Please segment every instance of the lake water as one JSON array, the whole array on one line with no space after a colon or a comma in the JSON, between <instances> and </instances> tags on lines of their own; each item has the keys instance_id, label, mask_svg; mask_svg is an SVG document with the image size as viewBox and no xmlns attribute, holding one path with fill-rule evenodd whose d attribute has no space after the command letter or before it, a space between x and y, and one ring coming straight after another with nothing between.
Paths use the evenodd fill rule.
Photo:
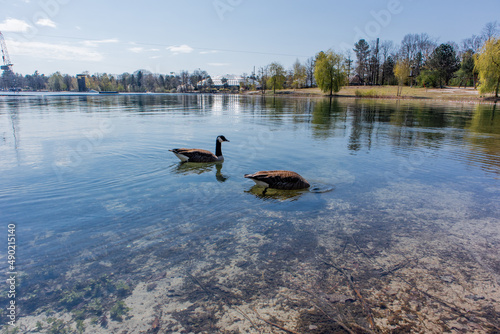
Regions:
<instances>
[{"instance_id":1,"label":"lake water","mask_svg":"<svg viewBox=\"0 0 500 334\"><path fill-rule=\"evenodd\" d=\"M2 273L8 278L7 241L8 226L15 226L17 327L25 334L38 327L46 332L70 328L89 333L138 332L165 333L269 333L279 326L302 333L361 332L373 330L486 333L500 328L500 116L496 106L422 101L393 101L216 95L148 95L0 97L0 240L4 240L0 256ZM295 170L316 188L303 191L268 190L266 194L243 174L275 169ZM189 147L215 150L215 138L222 133L231 141L222 145L225 161L220 164L183 164L167 149ZM2 322L7 329L8 284L1 286Z\"/></svg>"}]
</instances>

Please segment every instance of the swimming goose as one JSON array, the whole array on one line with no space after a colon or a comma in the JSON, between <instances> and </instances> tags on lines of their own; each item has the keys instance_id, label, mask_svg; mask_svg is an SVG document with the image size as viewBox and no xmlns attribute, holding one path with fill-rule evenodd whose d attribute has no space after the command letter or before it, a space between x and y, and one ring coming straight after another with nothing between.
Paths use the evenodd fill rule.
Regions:
<instances>
[{"instance_id":1,"label":"swimming goose","mask_svg":"<svg viewBox=\"0 0 500 334\"><path fill-rule=\"evenodd\" d=\"M253 174L245 174L244 177L253 180L257 185L265 187L264 195L267 189L267 188L271 188L285 190L295 190L309 188L310 184L301 176L297 173L292 171L280 170L275 170L271 171L260 171Z\"/></svg>"},{"instance_id":2,"label":"swimming goose","mask_svg":"<svg viewBox=\"0 0 500 334\"><path fill-rule=\"evenodd\" d=\"M198 149L194 149L182 148L168 150L175 154L182 162L220 162L225 160L222 154L221 147L221 142L230 142L223 135L219 135L216 140L216 150L215 155L211 152L206 150Z\"/></svg>"}]
</instances>

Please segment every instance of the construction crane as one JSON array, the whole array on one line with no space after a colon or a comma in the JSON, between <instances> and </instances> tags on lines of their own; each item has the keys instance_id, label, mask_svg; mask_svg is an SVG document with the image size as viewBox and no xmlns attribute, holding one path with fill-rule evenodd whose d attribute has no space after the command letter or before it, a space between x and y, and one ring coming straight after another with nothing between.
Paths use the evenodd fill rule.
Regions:
<instances>
[{"instance_id":1,"label":"construction crane","mask_svg":"<svg viewBox=\"0 0 500 334\"><path fill-rule=\"evenodd\" d=\"M1 70L7 71L11 71L10 70L13 65L10 60L6 45L5 40L2 33L0 31L0 46L2 54L3 65L0 66Z\"/></svg>"}]
</instances>

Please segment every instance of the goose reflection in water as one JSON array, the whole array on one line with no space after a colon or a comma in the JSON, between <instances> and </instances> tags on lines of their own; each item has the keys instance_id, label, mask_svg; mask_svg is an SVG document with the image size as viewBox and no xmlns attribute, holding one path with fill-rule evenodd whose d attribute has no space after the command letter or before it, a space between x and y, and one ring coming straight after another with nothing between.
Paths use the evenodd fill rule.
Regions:
<instances>
[{"instance_id":1,"label":"goose reflection in water","mask_svg":"<svg viewBox=\"0 0 500 334\"><path fill-rule=\"evenodd\" d=\"M178 164L177 163L175 168L173 168L173 172L177 174L187 175L192 174L201 174L214 171L214 166L216 171L215 176L218 182L224 182L229 178L222 173L223 162L207 163L200 163L182 162Z\"/></svg>"},{"instance_id":2,"label":"goose reflection in water","mask_svg":"<svg viewBox=\"0 0 500 334\"><path fill-rule=\"evenodd\" d=\"M258 185L255 185L248 190L245 191L245 192L253 195L258 198L265 200L293 201L297 200L306 193L310 191L308 189L292 190L283 190L268 188L264 188Z\"/></svg>"},{"instance_id":3,"label":"goose reflection in water","mask_svg":"<svg viewBox=\"0 0 500 334\"><path fill-rule=\"evenodd\" d=\"M335 186L331 184L320 182L313 182L309 188L290 190L277 189L269 188L265 188L257 184L245 192L253 195L261 199L266 200L294 201L297 200L304 195L308 193L312 193L319 194L333 191L335 190Z\"/></svg>"}]
</instances>

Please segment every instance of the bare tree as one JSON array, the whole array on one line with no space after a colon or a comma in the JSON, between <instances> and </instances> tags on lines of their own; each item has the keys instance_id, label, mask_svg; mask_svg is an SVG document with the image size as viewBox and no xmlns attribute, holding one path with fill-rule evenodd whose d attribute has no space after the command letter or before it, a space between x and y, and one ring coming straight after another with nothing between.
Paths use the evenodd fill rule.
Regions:
<instances>
[{"instance_id":1,"label":"bare tree","mask_svg":"<svg viewBox=\"0 0 500 334\"><path fill-rule=\"evenodd\" d=\"M181 87L181 91L184 92L188 91L190 82L189 80L190 78L189 72L185 70L182 70L180 74Z\"/></svg>"},{"instance_id":2,"label":"bare tree","mask_svg":"<svg viewBox=\"0 0 500 334\"><path fill-rule=\"evenodd\" d=\"M347 85L349 85L350 78L351 74L353 61L352 56L352 51L351 49L347 49L347 52L346 50L344 55L345 61L345 65L348 82Z\"/></svg>"},{"instance_id":3,"label":"bare tree","mask_svg":"<svg viewBox=\"0 0 500 334\"><path fill-rule=\"evenodd\" d=\"M372 84L378 84L379 82L380 57L380 51L379 40L378 38L375 40L371 41L370 49L371 53L369 61L369 69L370 73L369 75L369 79Z\"/></svg>"},{"instance_id":4,"label":"bare tree","mask_svg":"<svg viewBox=\"0 0 500 334\"><path fill-rule=\"evenodd\" d=\"M259 74L258 79L261 85L262 94L265 94L266 89L266 85L268 78L268 66L264 66L259 68Z\"/></svg>"},{"instance_id":5,"label":"bare tree","mask_svg":"<svg viewBox=\"0 0 500 334\"><path fill-rule=\"evenodd\" d=\"M413 69L409 75L416 76L420 73L420 70L423 65L429 58L437 45L436 40L431 38L427 33L423 33L421 34L409 34L405 35L401 43L401 49L400 47L399 57L402 59L408 60L407 64Z\"/></svg>"},{"instance_id":6,"label":"bare tree","mask_svg":"<svg viewBox=\"0 0 500 334\"><path fill-rule=\"evenodd\" d=\"M461 53L469 51L467 50L472 50L473 52L477 52L481 47L484 42L483 38L482 36L472 35L472 37L463 40L462 42L462 46Z\"/></svg>"},{"instance_id":7,"label":"bare tree","mask_svg":"<svg viewBox=\"0 0 500 334\"><path fill-rule=\"evenodd\" d=\"M436 40L431 38L427 33L423 33L421 34L409 34L405 35L401 43L400 54L403 58L413 61L417 58L419 52L421 54L423 62L427 60L437 46Z\"/></svg>"},{"instance_id":8,"label":"bare tree","mask_svg":"<svg viewBox=\"0 0 500 334\"><path fill-rule=\"evenodd\" d=\"M485 26L482 31L482 36L485 42L486 41L490 39L490 38L495 36L499 34L499 26L497 21L492 21L494 22L488 22Z\"/></svg>"},{"instance_id":9,"label":"bare tree","mask_svg":"<svg viewBox=\"0 0 500 334\"><path fill-rule=\"evenodd\" d=\"M382 64L381 82L382 86L385 82L385 80L387 75L386 70L386 64L388 60L389 57L394 53L395 53L395 49L393 41L387 40L380 42L380 52L382 59Z\"/></svg>"},{"instance_id":10,"label":"bare tree","mask_svg":"<svg viewBox=\"0 0 500 334\"><path fill-rule=\"evenodd\" d=\"M299 60L297 59L293 66L292 70L290 72L291 81L290 85L294 88L302 88L306 86L307 82L307 70L306 66L301 64Z\"/></svg>"},{"instance_id":11,"label":"bare tree","mask_svg":"<svg viewBox=\"0 0 500 334\"><path fill-rule=\"evenodd\" d=\"M427 61L437 46L437 39L429 37L428 35L424 33L419 35L417 47L419 52L422 54L422 60L423 62Z\"/></svg>"},{"instance_id":12,"label":"bare tree","mask_svg":"<svg viewBox=\"0 0 500 334\"><path fill-rule=\"evenodd\" d=\"M400 52L400 57L403 59L409 60L413 60L415 58L417 51L417 35L415 34L409 34L405 35L401 43Z\"/></svg>"},{"instance_id":13,"label":"bare tree","mask_svg":"<svg viewBox=\"0 0 500 334\"><path fill-rule=\"evenodd\" d=\"M314 57L311 57L307 59L305 64L306 70L306 83L307 87L313 87L314 85L314 75L315 61Z\"/></svg>"},{"instance_id":14,"label":"bare tree","mask_svg":"<svg viewBox=\"0 0 500 334\"><path fill-rule=\"evenodd\" d=\"M387 40L380 42L380 53L382 57L382 62L385 62L388 56L394 53L395 49L393 41Z\"/></svg>"}]
</instances>

